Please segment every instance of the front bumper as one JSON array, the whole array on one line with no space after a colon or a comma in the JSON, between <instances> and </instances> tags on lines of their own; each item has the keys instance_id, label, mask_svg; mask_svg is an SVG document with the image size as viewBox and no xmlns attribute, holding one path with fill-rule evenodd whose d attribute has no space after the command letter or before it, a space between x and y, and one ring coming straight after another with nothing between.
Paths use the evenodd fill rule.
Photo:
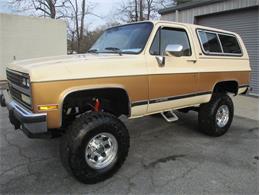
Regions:
<instances>
[{"instance_id":1,"label":"front bumper","mask_svg":"<svg viewBox=\"0 0 260 195\"><path fill-rule=\"evenodd\" d=\"M38 114L33 113L22 106L10 97L9 93L5 90L3 93L7 109L9 110L9 118L10 122L14 125L15 129L20 129L30 138L40 138L49 137L49 135L47 125L47 114L45 113L36 113Z\"/></svg>"}]
</instances>

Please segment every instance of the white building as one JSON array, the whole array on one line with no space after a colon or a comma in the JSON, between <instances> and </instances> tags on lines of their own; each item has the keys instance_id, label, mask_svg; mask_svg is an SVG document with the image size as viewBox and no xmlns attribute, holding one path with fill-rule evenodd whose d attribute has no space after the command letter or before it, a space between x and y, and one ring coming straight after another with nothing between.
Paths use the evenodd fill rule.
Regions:
<instances>
[{"instance_id":1,"label":"white building","mask_svg":"<svg viewBox=\"0 0 260 195\"><path fill-rule=\"evenodd\" d=\"M14 60L20 60L25 59L42 57L60 55L67 55L67 43L66 24L64 21L34 17L20 16L0 13L0 82L2 82L6 79L5 70L7 65Z\"/></svg>"}]
</instances>

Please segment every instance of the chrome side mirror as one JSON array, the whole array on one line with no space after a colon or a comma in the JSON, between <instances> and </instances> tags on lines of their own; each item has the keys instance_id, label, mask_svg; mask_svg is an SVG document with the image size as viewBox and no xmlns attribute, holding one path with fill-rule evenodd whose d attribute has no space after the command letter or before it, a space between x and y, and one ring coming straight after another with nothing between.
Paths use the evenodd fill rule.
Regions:
<instances>
[{"instance_id":1,"label":"chrome side mirror","mask_svg":"<svg viewBox=\"0 0 260 195\"><path fill-rule=\"evenodd\" d=\"M170 44L169 46L168 44L165 50L165 55L170 56L180 57L183 56L183 46L178 44Z\"/></svg>"}]
</instances>

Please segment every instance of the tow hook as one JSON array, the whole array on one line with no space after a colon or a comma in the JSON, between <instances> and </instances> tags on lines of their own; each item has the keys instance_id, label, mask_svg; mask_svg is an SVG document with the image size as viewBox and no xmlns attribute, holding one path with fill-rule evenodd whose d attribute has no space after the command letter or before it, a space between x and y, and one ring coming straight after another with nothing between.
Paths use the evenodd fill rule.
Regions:
<instances>
[{"instance_id":1,"label":"tow hook","mask_svg":"<svg viewBox=\"0 0 260 195\"><path fill-rule=\"evenodd\" d=\"M0 94L0 103L1 107L6 107L6 102L4 97L3 94Z\"/></svg>"}]
</instances>

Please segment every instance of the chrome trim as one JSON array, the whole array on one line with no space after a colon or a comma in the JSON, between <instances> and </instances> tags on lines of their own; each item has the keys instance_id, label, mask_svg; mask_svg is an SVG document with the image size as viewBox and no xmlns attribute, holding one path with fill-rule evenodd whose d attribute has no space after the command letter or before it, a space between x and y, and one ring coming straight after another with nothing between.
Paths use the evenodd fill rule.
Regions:
<instances>
[{"instance_id":1,"label":"chrome trim","mask_svg":"<svg viewBox=\"0 0 260 195\"><path fill-rule=\"evenodd\" d=\"M29 88L24 88L17 85L9 81L8 80L9 85L14 88L18 91L30 97L31 99L31 92Z\"/></svg>"},{"instance_id":2,"label":"chrome trim","mask_svg":"<svg viewBox=\"0 0 260 195\"><path fill-rule=\"evenodd\" d=\"M110 133L106 132L103 132L93 137L88 143L85 149L85 159L87 164L92 168L97 170L106 168L110 166L110 167L115 163L117 159L118 147L118 143L115 137L115 136Z\"/></svg>"},{"instance_id":3,"label":"chrome trim","mask_svg":"<svg viewBox=\"0 0 260 195\"><path fill-rule=\"evenodd\" d=\"M21 77L29 80L30 84L30 86L20 86L10 80L8 80L8 75L7 77L8 87L12 90L11 88L15 89L15 90L21 94L25 94L26 95L31 99L31 103L30 105L23 101L21 97L21 99L16 97L11 94L10 95L11 97L24 106L28 109L32 110L33 109L32 104L33 106L32 97L32 89L31 85L30 78L29 74L20 72L7 68L6 70L6 74L11 73L15 75L17 75Z\"/></svg>"},{"instance_id":4,"label":"chrome trim","mask_svg":"<svg viewBox=\"0 0 260 195\"><path fill-rule=\"evenodd\" d=\"M29 79L29 77L30 79L29 74L20 72L7 68L6 69L6 70L15 74L17 74L24 77Z\"/></svg>"},{"instance_id":5,"label":"chrome trim","mask_svg":"<svg viewBox=\"0 0 260 195\"><path fill-rule=\"evenodd\" d=\"M229 121L229 117L230 113L229 109L227 105L223 105L219 107L216 114L216 122L218 127L221 128L225 127Z\"/></svg>"},{"instance_id":6,"label":"chrome trim","mask_svg":"<svg viewBox=\"0 0 260 195\"><path fill-rule=\"evenodd\" d=\"M190 93L182 95L172 96L158 98L154 99L150 99L149 102L149 104L159 103L164 102L176 100L181 99L188 98L197 97L195 96L211 95L212 93L212 91L206 91L204 92Z\"/></svg>"},{"instance_id":7,"label":"chrome trim","mask_svg":"<svg viewBox=\"0 0 260 195\"><path fill-rule=\"evenodd\" d=\"M222 53L225 53L223 47L223 46L218 33L215 33L217 36L218 41L220 45Z\"/></svg>"}]
</instances>

